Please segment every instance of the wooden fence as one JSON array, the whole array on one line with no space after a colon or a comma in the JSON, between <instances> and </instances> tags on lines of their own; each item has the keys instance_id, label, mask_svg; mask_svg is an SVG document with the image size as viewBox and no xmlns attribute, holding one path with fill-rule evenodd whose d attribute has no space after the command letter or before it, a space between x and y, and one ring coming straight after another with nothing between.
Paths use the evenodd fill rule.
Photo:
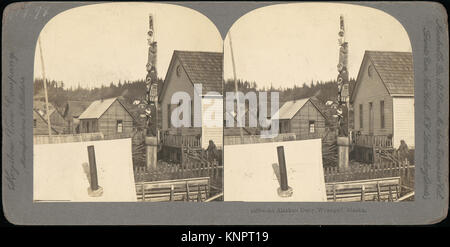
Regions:
<instances>
[{"instance_id":1,"label":"wooden fence","mask_svg":"<svg viewBox=\"0 0 450 247\"><path fill-rule=\"evenodd\" d=\"M221 188L222 186L223 170L223 166L219 166L217 162L204 162L204 163L189 161L187 161L182 164L170 164L166 163L161 165L155 169L149 169L146 167L135 167L134 171L135 181L138 182L146 182L166 180L181 179L193 178L200 177L209 177L210 181L213 186Z\"/></svg>"},{"instance_id":2,"label":"wooden fence","mask_svg":"<svg viewBox=\"0 0 450 247\"><path fill-rule=\"evenodd\" d=\"M175 147L183 147L181 146L188 147L194 147L198 148L201 147L201 137L197 135L175 135L167 133L162 133L161 138L162 145L166 146Z\"/></svg>"},{"instance_id":3,"label":"wooden fence","mask_svg":"<svg viewBox=\"0 0 450 247\"><path fill-rule=\"evenodd\" d=\"M401 178L401 185L412 189L414 188L415 166L408 163L410 162L399 163L387 161L380 161L382 162L370 165L364 165L354 166L346 170L340 171L338 167L324 167L325 183L341 182L357 180L373 179L380 178L393 177L397 177L397 176Z\"/></svg>"},{"instance_id":4,"label":"wooden fence","mask_svg":"<svg viewBox=\"0 0 450 247\"><path fill-rule=\"evenodd\" d=\"M389 177L385 178L381 178L365 180L357 180L345 182L341 182L329 183L326 184L327 198L328 201L352 202L359 201L395 201L400 198L401 193L400 177Z\"/></svg>"},{"instance_id":5,"label":"wooden fence","mask_svg":"<svg viewBox=\"0 0 450 247\"><path fill-rule=\"evenodd\" d=\"M241 136L224 136L224 145L233 145L244 144L261 143L274 142L283 141L296 140L296 134L294 133L285 133L281 134L278 134L276 137L272 138L262 138L261 135L244 135L242 139L241 140Z\"/></svg>"},{"instance_id":6,"label":"wooden fence","mask_svg":"<svg viewBox=\"0 0 450 247\"><path fill-rule=\"evenodd\" d=\"M182 179L170 180L147 182L140 182L136 183L136 189L137 197L138 201L149 201L153 202L174 201L194 201L199 202L206 201L209 197L211 191L209 181L209 177L200 177L198 178Z\"/></svg>"},{"instance_id":7,"label":"wooden fence","mask_svg":"<svg viewBox=\"0 0 450 247\"><path fill-rule=\"evenodd\" d=\"M372 135L357 135L353 134L352 138L355 145L367 147L374 147L391 148L392 146L392 139L388 138L388 136L380 135L376 136Z\"/></svg>"},{"instance_id":8,"label":"wooden fence","mask_svg":"<svg viewBox=\"0 0 450 247\"><path fill-rule=\"evenodd\" d=\"M76 134L54 135L51 136L47 135L34 135L33 138L33 142L35 145L42 144L69 143L72 142L95 141L105 139L103 134L99 132L94 132L96 133L86 133Z\"/></svg>"}]
</instances>

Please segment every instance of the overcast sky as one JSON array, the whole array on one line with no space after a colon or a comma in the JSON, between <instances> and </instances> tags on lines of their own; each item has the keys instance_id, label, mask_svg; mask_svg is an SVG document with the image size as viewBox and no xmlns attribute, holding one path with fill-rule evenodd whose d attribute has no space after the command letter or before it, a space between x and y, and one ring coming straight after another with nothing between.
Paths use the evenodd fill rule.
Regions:
<instances>
[{"instance_id":1,"label":"overcast sky","mask_svg":"<svg viewBox=\"0 0 450 247\"><path fill-rule=\"evenodd\" d=\"M339 16L343 13L346 30L346 39L349 43L349 72L351 77L356 77L364 54L364 50L411 51L411 46L407 33L397 20L384 12L371 8L345 4L323 3L293 3L291 4L283 4L261 8L246 14L233 24L231 31L232 41L235 59L237 77L246 80L255 81L259 87L268 86L272 83L274 87L290 87L297 83L300 87L305 81L308 85L311 80L328 80L337 78ZM224 53L224 75L225 79L233 77L228 35L225 40Z\"/></svg>"},{"instance_id":2,"label":"overcast sky","mask_svg":"<svg viewBox=\"0 0 450 247\"><path fill-rule=\"evenodd\" d=\"M40 34L43 50L45 68L47 78L63 81L67 87L80 85L94 87L108 84L112 81L144 79L146 75L146 66L148 54L147 34L148 30L149 14L153 13L155 20L155 32L158 45L158 52L157 69L159 77L164 78L174 49L175 50L210 51L221 52L223 48L223 42L219 33L215 26L208 18L196 11L183 7L166 4L142 3L108 3L80 7L69 10L59 14L49 21ZM38 46L36 47L35 60L35 77L42 77L41 65Z\"/></svg>"}]
</instances>

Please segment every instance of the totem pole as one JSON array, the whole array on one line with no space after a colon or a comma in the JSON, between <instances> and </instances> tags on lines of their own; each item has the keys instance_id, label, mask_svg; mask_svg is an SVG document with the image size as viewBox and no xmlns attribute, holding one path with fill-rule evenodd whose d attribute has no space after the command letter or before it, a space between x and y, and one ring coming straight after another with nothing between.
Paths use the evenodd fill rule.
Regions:
<instances>
[{"instance_id":1,"label":"totem pole","mask_svg":"<svg viewBox=\"0 0 450 247\"><path fill-rule=\"evenodd\" d=\"M344 20L342 14L340 17L340 30L338 34L339 37L338 40L340 48L339 49L339 62L337 68L339 73L337 78L338 88L338 105L337 109L338 117L338 122L339 136L348 136L348 111L349 89L349 78L347 66L348 64L348 42L345 41L345 33Z\"/></svg>"},{"instance_id":2,"label":"totem pole","mask_svg":"<svg viewBox=\"0 0 450 247\"><path fill-rule=\"evenodd\" d=\"M154 22L153 15L149 14L149 19L148 44L149 45L148 56L148 61L146 66L147 74L145 84L146 82L146 95L144 100L141 105L145 108L146 128L146 139L145 137L147 168L156 168L157 161L158 131L158 88L156 64L157 58L157 42L155 41L155 37Z\"/></svg>"},{"instance_id":3,"label":"totem pole","mask_svg":"<svg viewBox=\"0 0 450 247\"><path fill-rule=\"evenodd\" d=\"M337 139L339 164L339 168L344 170L349 168L349 150L350 142L348 134L348 123L349 79L348 71L347 67L348 63L348 43L345 39L345 34L344 19L342 15L340 17L340 29L338 34L339 52L339 62L337 68L339 73L337 78L338 88L338 97L336 111L337 111L338 125L338 135Z\"/></svg>"}]
</instances>

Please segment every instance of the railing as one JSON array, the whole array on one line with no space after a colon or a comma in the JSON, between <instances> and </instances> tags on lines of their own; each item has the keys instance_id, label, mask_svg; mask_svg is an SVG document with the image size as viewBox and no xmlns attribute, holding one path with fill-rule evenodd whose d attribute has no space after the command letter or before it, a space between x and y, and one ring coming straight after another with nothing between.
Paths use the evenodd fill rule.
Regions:
<instances>
[{"instance_id":1,"label":"railing","mask_svg":"<svg viewBox=\"0 0 450 247\"><path fill-rule=\"evenodd\" d=\"M85 133L77 134L55 135L51 135L53 136L45 135L34 135L33 138L33 142L35 145L42 144L69 143L74 142L93 141L102 140L104 139L104 135L99 132L95 132L97 133Z\"/></svg>"},{"instance_id":2,"label":"railing","mask_svg":"<svg viewBox=\"0 0 450 247\"><path fill-rule=\"evenodd\" d=\"M402 163L399 163L387 161L383 161L372 165L364 165L354 166L346 170L341 170L337 167L324 167L325 183L340 182L358 180L371 179L391 177L401 177L401 184L406 187L410 188L414 188L414 184L415 166L410 164L406 161Z\"/></svg>"},{"instance_id":3,"label":"railing","mask_svg":"<svg viewBox=\"0 0 450 247\"><path fill-rule=\"evenodd\" d=\"M219 166L218 162L196 162L187 160L181 164L157 164L161 166L155 169L149 169L146 167L136 167L134 170L135 182L146 182L166 180L181 179L201 177L210 177L212 184L220 187L223 175L223 166Z\"/></svg>"},{"instance_id":4,"label":"railing","mask_svg":"<svg viewBox=\"0 0 450 247\"><path fill-rule=\"evenodd\" d=\"M355 135L353 136L354 144L355 144L359 146L373 147L392 148L392 139L387 136L381 135Z\"/></svg>"},{"instance_id":5,"label":"railing","mask_svg":"<svg viewBox=\"0 0 450 247\"><path fill-rule=\"evenodd\" d=\"M162 202L167 201L195 201L200 202L205 201L210 198L208 198L211 190L209 181L209 177L201 177L197 178L183 179L170 180L147 182L140 182L136 183L137 200L140 201Z\"/></svg>"},{"instance_id":6,"label":"railing","mask_svg":"<svg viewBox=\"0 0 450 247\"><path fill-rule=\"evenodd\" d=\"M161 141L162 145L166 146L175 147L183 147L181 146L188 147L201 148L201 137L197 135L177 135L171 134L167 132L162 132L161 137Z\"/></svg>"},{"instance_id":7,"label":"railing","mask_svg":"<svg viewBox=\"0 0 450 247\"><path fill-rule=\"evenodd\" d=\"M283 141L296 140L296 134L294 133L282 133L284 134L279 134L275 137L271 138L262 138L261 135L246 135L241 138L241 136L224 136L224 145L233 145L244 144L261 143L274 142Z\"/></svg>"}]
</instances>

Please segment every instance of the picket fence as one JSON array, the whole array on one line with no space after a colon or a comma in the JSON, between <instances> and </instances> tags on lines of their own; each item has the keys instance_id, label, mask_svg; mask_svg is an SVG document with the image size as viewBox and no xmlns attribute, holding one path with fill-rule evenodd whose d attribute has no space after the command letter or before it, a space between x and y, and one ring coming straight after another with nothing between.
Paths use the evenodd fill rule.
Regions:
<instances>
[{"instance_id":1,"label":"picket fence","mask_svg":"<svg viewBox=\"0 0 450 247\"><path fill-rule=\"evenodd\" d=\"M244 135L241 139L241 136L224 136L224 145L231 145L246 144L259 143L276 142L283 141L296 140L296 134L294 133L282 133L284 134L279 134L275 137L271 138L262 138L261 135Z\"/></svg>"},{"instance_id":2,"label":"picket fence","mask_svg":"<svg viewBox=\"0 0 450 247\"><path fill-rule=\"evenodd\" d=\"M105 139L103 134L99 132L98 132L93 133L72 134L56 135L51 135L53 136L45 135L34 135L33 138L33 142L35 145L42 144L46 144L67 143L73 142L94 141L101 140Z\"/></svg>"},{"instance_id":3,"label":"picket fence","mask_svg":"<svg viewBox=\"0 0 450 247\"><path fill-rule=\"evenodd\" d=\"M221 166L216 162L201 162L187 161L182 164L172 164L166 163L157 167L156 169L150 169L146 167L134 167L135 182L146 182L166 180L181 179L193 178L202 177L209 177L210 181L213 186L221 187L222 183L223 171L223 166Z\"/></svg>"},{"instance_id":4,"label":"picket fence","mask_svg":"<svg viewBox=\"0 0 450 247\"><path fill-rule=\"evenodd\" d=\"M400 177L402 186L412 189L414 188L414 182L415 166L406 161L402 163L400 162L382 161L376 164L366 165L357 165L345 170L341 170L337 167L324 167L324 175L326 183L339 182L358 180L373 179L391 177Z\"/></svg>"}]
</instances>

